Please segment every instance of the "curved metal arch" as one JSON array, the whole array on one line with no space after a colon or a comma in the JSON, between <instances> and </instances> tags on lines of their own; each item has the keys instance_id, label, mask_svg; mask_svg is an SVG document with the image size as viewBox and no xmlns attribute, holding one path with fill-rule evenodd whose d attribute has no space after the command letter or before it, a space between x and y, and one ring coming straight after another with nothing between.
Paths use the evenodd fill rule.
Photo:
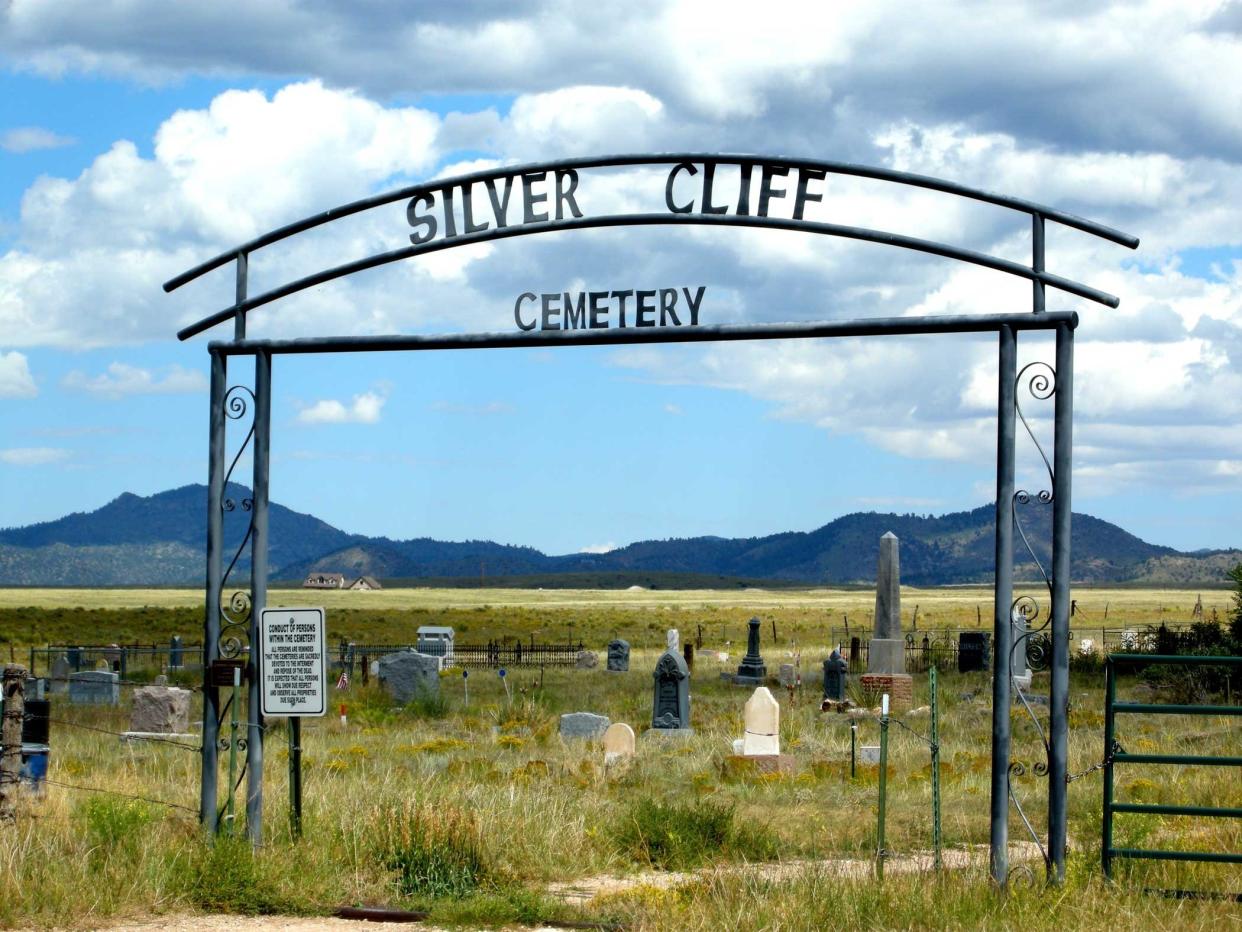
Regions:
<instances>
[{"instance_id":1,"label":"curved metal arch","mask_svg":"<svg viewBox=\"0 0 1242 932\"><path fill-rule=\"evenodd\" d=\"M372 208L444 190L534 172L669 164L770 165L790 169L813 169L832 174L886 181L950 194L1022 212L1040 220L1051 220L1131 248L1138 247L1138 238L1103 225L1026 200L999 195L919 174L832 161L780 158L741 154L678 153L646 155L621 155L506 166L423 183L346 204L278 228L172 278L162 286L167 293L231 261L246 259L250 253L299 233ZM1041 260L1034 267L937 242L872 229L784 218L694 213L646 213L539 222L462 235L382 253L315 273L231 306L179 331L178 338L186 339L238 314L328 281L413 256L459 246L545 232L618 226L682 224L744 226L818 233L901 247L979 265L1046 285L1116 308L1117 297L1044 271Z\"/></svg>"}]
</instances>

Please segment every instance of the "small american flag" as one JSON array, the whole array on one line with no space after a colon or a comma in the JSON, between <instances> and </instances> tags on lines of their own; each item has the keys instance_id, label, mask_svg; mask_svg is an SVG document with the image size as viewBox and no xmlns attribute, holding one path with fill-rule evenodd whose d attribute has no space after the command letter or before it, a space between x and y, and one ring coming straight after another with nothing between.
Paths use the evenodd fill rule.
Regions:
<instances>
[{"instance_id":1,"label":"small american flag","mask_svg":"<svg viewBox=\"0 0 1242 932\"><path fill-rule=\"evenodd\" d=\"M336 690L346 690L349 686L349 679L347 671L343 670L336 684Z\"/></svg>"}]
</instances>

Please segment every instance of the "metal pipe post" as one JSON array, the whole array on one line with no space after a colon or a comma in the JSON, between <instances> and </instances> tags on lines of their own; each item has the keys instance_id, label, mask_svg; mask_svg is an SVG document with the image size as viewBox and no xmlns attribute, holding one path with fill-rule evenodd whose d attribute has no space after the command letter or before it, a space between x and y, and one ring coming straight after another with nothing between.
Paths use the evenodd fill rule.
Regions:
<instances>
[{"instance_id":1,"label":"metal pipe post","mask_svg":"<svg viewBox=\"0 0 1242 932\"><path fill-rule=\"evenodd\" d=\"M248 835L254 847L262 844L263 765L263 741L264 727L261 710L262 688L259 627L261 612L266 607L268 574L268 520L270 453L271 369L272 358L270 353L260 352L255 355L255 397L253 479L253 517L251 586L252 602L250 640L247 762L248 770L247 803L246 810Z\"/></svg>"},{"instance_id":2,"label":"metal pipe post","mask_svg":"<svg viewBox=\"0 0 1242 932\"><path fill-rule=\"evenodd\" d=\"M1036 212L1032 217L1032 270L1036 273L1036 277L1032 279L1033 301L1033 313L1045 313L1045 286L1038 276L1045 271L1045 230L1044 217Z\"/></svg>"},{"instance_id":3,"label":"metal pipe post","mask_svg":"<svg viewBox=\"0 0 1242 932\"><path fill-rule=\"evenodd\" d=\"M210 359L209 467L207 505L206 582L203 653L203 697L202 760L200 790L200 822L209 833L217 831L219 694L212 682L212 664L218 659L223 577L223 500L225 461L227 357L212 351Z\"/></svg>"},{"instance_id":4,"label":"metal pipe post","mask_svg":"<svg viewBox=\"0 0 1242 932\"><path fill-rule=\"evenodd\" d=\"M1013 536L1012 505L1015 488L1016 334L1012 328L1002 327L999 332L997 467L993 657L993 683L990 860L991 877L1002 888L1006 885L1008 872L1008 822L1009 812L1008 773L1010 762L1011 723L1010 718L1011 687L1010 680L1012 633L1010 618L1013 592Z\"/></svg>"},{"instance_id":5,"label":"metal pipe post","mask_svg":"<svg viewBox=\"0 0 1242 932\"><path fill-rule=\"evenodd\" d=\"M1051 666L1049 757L1048 842L1050 879L1057 883L1064 881L1067 834L1067 758L1069 671L1069 625L1071 602L1071 492L1073 405L1073 329L1062 323L1056 329L1056 370L1054 424L1052 547Z\"/></svg>"},{"instance_id":6,"label":"metal pipe post","mask_svg":"<svg viewBox=\"0 0 1242 932\"><path fill-rule=\"evenodd\" d=\"M236 257L236 284L235 289L236 303L239 307L246 301L248 294L248 253L243 251L238 253ZM234 340L244 340L246 336L246 312L242 310L237 310L234 315Z\"/></svg>"}]
</instances>

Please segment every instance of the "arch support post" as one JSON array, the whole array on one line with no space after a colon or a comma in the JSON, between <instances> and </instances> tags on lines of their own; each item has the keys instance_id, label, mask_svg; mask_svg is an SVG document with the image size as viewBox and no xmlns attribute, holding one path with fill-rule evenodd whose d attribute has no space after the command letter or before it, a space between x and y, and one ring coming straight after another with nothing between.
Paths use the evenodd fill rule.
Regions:
<instances>
[{"instance_id":1,"label":"arch support post","mask_svg":"<svg viewBox=\"0 0 1242 932\"><path fill-rule=\"evenodd\" d=\"M1048 822L1049 879L1057 884L1064 880L1067 836L1067 762L1071 580L1071 491L1073 404L1073 328L1066 323L1058 323L1056 330L1056 384L1054 418L1054 472L1053 476L1051 654Z\"/></svg>"},{"instance_id":2,"label":"arch support post","mask_svg":"<svg viewBox=\"0 0 1242 932\"><path fill-rule=\"evenodd\" d=\"M268 535L271 420L271 381L272 355L268 350L255 353L255 392L253 479L253 524L251 573L252 611L250 622L250 637L247 755L248 776L246 810L248 836L255 847L262 844L263 771L263 749L264 727L261 710L262 686L259 626L267 595L269 539Z\"/></svg>"},{"instance_id":3,"label":"arch support post","mask_svg":"<svg viewBox=\"0 0 1242 932\"><path fill-rule=\"evenodd\" d=\"M218 659L223 577L223 496L225 480L225 448L226 426L225 399L227 384L227 358L223 353L212 351L210 356L209 427L209 458L207 506L206 579L203 645L203 709L199 822L212 835L217 831L217 800L219 695L212 682L213 664Z\"/></svg>"},{"instance_id":4,"label":"arch support post","mask_svg":"<svg viewBox=\"0 0 1242 932\"><path fill-rule=\"evenodd\" d=\"M1009 804L1008 774L1010 763L1011 724L1010 715L1010 674L1012 635L1010 619L1013 590L1013 534L1012 505L1015 488L1015 411L1017 369L1016 332L1011 326L1000 326L999 332L996 507L995 516L995 563L992 702L992 750L990 816L990 871L993 881L1001 888L1006 887L1008 876L1008 826Z\"/></svg>"}]
</instances>

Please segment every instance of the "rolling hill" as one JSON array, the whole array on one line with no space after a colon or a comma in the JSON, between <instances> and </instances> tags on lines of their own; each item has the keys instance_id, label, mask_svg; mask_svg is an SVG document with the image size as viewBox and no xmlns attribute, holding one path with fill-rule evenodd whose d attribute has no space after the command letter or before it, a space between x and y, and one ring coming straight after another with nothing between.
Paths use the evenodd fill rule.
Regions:
<instances>
[{"instance_id":1,"label":"rolling hill","mask_svg":"<svg viewBox=\"0 0 1242 932\"><path fill-rule=\"evenodd\" d=\"M313 570L408 580L486 579L497 584L506 579L539 585L566 574L605 585L625 585L640 579L684 580L764 580L786 584L867 584L874 574L877 538L890 529L900 537L903 581L917 586L991 582L993 554L993 505L940 516L859 513L844 515L812 531L793 531L753 538L698 537L640 541L604 554L548 555L532 548L481 541L446 542L425 538L394 540L347 533L315 517L272 503L269 514L272 578L297 581ZM198 585L203 577L206 524L206 488L192 485L144 497L126 493L99 509L25 527L0 530L0 586ZM1242 550L1183 552L1145 542L1117 526L1085 514L1075 514L1073 524L1075 582L1104 584L1221 585L1225 569L1242 560ZM1050 507L1032 503L1019 509L1024 529L1045 568L1050 561ZM235 506L225 514L227 561L243 538L250 515L243 505L249 491L232 484L225 495ZM1039 570L1019 542L1018 578L1037 579ZM243 554L238 569L249 566Z\"/></svg>"}]
</instances>

